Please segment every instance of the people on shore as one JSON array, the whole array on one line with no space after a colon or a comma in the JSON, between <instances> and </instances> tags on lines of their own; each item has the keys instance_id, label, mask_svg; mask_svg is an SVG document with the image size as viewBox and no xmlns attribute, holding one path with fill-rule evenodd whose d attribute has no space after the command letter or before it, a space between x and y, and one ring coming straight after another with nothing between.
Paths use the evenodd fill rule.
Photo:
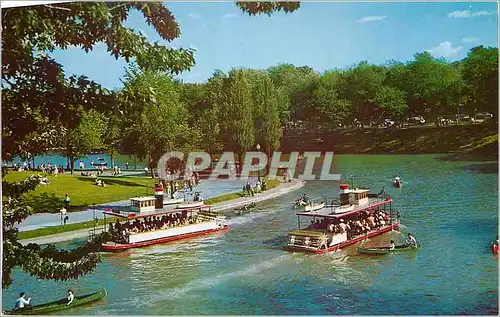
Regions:
<instances>
[{"instance_id":1,"label":"people on shore","mask_svg":"<svg viewBox=\"0 0 500 317\"><path fill-rule=\"evenodd\" d=\"M70 204L70 198L68 194L66 194L64 200L65 208L69 210Z\"/></svg>"},{"instance_id":2,"label":"people on shore","mask_svg":"<svg viewBox=\"0 0 500 317\"><path fill-rule=\"evenodd\" d=\"M30 302L31 300L31 298L26 299L25 297L25 293L23 292L21 292L19 297L15 302L15 306L14 308L15 310L24 308L28 306L31 306Z\"/></svg>"}]
</instances>

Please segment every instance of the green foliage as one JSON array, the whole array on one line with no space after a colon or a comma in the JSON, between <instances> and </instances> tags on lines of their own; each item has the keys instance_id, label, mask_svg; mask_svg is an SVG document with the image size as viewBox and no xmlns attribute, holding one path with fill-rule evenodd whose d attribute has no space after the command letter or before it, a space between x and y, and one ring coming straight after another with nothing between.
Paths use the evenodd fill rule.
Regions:
<instances>
[{"instance_id":1,"label":"green foliage","mask_svg":"<svg viewBox=\"0 0 500 317\"><path fill-rule=\"evenodd\" d=\"M198 142L196 131L189 129L188 124L188 112L185 105L181 103L178 89L172 80L168 75L146 70L128 69L124 89L120 92L120 97L125 113L125 118L127 127L125 131L126 136L124 147L131 152L135 152L139 158L147 158L150 168L154 168L161 155L168 151L179 151Z\"/></svg>"},{"instance_id":2,"label":"green foliage","mask_svg":"<svg viewBox=\"0 0 500 317\"><path fill-rule=\"evenodd\" d=\"M232 70L229 74L228 78L224 80L223 88L224 94L222 98L220 106L220 115L224 118L232 118L229 120L224 120L221 124L221 137L225 145L225 149L233 150L241 155L247 150L255 145L255 137L253 120L252 97L252 93L251 86L243 70Z\"/></svg>"},{"instance_id":3,"label":"green foliage","mask_svg":"<svg viewBox=\"0 0 500 317\"><path fill-rule=\"evenodd\" d=\"M380 90L376 95L375 100L377 104L383 112L385 114L389 117L395 118L399 119L399 118L404 112L407 107L405 93L397 88L383 86Z\"/></svg>"},{"instance_id":4,"label":"green foliage","mask_svg":"<svg viewBox=\"0 0 500 317\"><path fill-rule=\"evenodd\" d=\"M477 109L477 111L487 111L497 115L498 113L498 49L493 47L487 47L479 46L471 49L462 63L462 77L466 85L465 91L467 92L471 108Z\"/></svg>"},{"instance_id":5,"label":"green foliage","mask_svg":"<svg viewBox=\"0 0 500 317\"><path fill-rule=\"evenodd\" d=\"M31 244L27 246L22 246L17 240L18 231L14 225L21 222L32 213L32 208L25 204L24 200L22 199L23 195L36 188L40 180L39 176L33 176L21 182L10 183L2 180L3 196L2 220L3 230L3 251L2 274L2 287L5 288L11 284L11 271L15 266L19 266L27 273L41 279L65 280L71 278L75 279L85 274L95 268L100 259L99 255L92 252L97 251L96 245L91 244L87 244L77 249L70 251L57 251L55 247L50 245L44 248Z\"/></svg>"}]
</instances>

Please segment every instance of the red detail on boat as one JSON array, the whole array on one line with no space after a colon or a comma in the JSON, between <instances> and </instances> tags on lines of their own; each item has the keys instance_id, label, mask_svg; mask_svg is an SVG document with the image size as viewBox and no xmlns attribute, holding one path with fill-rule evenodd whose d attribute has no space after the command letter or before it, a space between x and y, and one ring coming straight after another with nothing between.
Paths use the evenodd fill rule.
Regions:
<instances>
[{"instance_id":1,"label":"red detail on boat","mask_svg":"<svg viewBox=\"0 0 500 317\"><path fill-rule=\"evenodd\" d=\"M155 188L155 192L156 191L160 192L163 191L163 188Z\"/></svg>"},{"instance_id":2,"label":"red detail on boat","mask_svg":"<svg viewBox=\"0 0 500 317\"><path fill-rule=\"evenodd\" d=\"M498 244L497 245L496 243L492 245L492 250L494 254L498 254L499 247Z\"/></svg>"},{"instance_id":3,"label":"red detail on boat","mask_svg":"<svg viewBox=\"0 0 500 317\"><path fill-rule=\"evenodd\" d=\"M389 197L386 197L385 201L388 201L392 199L392 198L388 196Z\"/></svg>"},{"instance_id":4,"label":"red detail on boat","mask_svg":"<svg viewBox=\"0 0 500 317\"><path fill-rule=\"evenodd\" d=\"M347 184L340 184L340 189L342 190L349 189L349 185Z\"/></svg>"},{"instance_id":5,"label":"red detail on boat","mask_svg":"<svg viewBox=\"0 0 500 317\"><path fill-rule=\"evenodd\" d=\"M285 248L286 251L312 252L316 254L322 254L328 252L336 251L337 250L358 242L374 236L376 236L389 231L394 230L399 228L400 223L395 223L390 226L381 229L358 237L330 247L326 249L314 250L310 250L302 248L286 247Z\"/></svg>"},{"instance_id":6,"label":"red detail on boat","mask_svg":"<svg viewBox=\"0 0 500 317\"><path fill-rule=\"evenodd\" d=\"M103 247L104 251L121 251L133 248L145 247L150 245L161 244L177 240L186 239L197 236L209 234L221 231L225 231L229 229L229 226L225 225L223 228L213 229L191 233L157 239L140 242L127 244L123 244L109 245L104 244Z\"/></svg>"},{"instance_id":7,"label":"red detail on boat","mask_svg":"<svg viewBox=\"0 0 500 317\"><path fill-rule=\"evenodd\" d=\"M135 213L129 213L128 216L131 217L135 217Z\"/></svg>"}]
</instances>

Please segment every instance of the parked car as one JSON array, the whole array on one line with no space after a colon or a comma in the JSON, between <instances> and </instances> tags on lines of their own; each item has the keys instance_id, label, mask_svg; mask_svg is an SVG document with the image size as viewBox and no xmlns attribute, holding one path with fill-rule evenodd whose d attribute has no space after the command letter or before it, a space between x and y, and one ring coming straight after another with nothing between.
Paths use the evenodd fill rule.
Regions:
<instances>
[{"instance_id":1,"label":"parked car","mask_svg":"<svg viewBox=\"0 0 500 317\"><path fill-rule=\"evenodd\" d=\"M394 126L395 125L395 121L390 119L385 119L384 122L385 127L389 128L390 127Z\"/></svg>"},{"instance_id":2,"label":"parked car","mask_svg":"<svg viewBox=\"0 0 500 317\"><path fill-rule=\"evenodd\" d=\"M483 122L487 122L491 120L492 120L493 116L491 113L485 112L480 112L475 114L475 122L481 123Z\"/></svg>"},{"instance_id":3,"label":"parked car","mask_svg":"<svg viewBox=\"0 0 500 317\"><path fill-rule=\"evenodd\" d=\"M416 116L408 118L408 123L411 124L417 124L422 125L426 123L426 120L421 116Z\"/></svg>"},{"instance_id":4,"label":"parked car","mask_svg":"<svg viewBox=\"0 0 500 317\"><path fill-rule=\"evenodd\" d=\"M467 115L461 114L460 115L456 115L458 116L456 117L458 122L474 122L474 118L471 117Z\"/></svg>"},{"instance_id":5,"label":"parked car","mask_svg":"<svg viewBox=\"0 0 500 317\"><path fill-rule=\"evenodd\" d=\"M436 126L439 126L448 125L456 122L456 119L452 116L441 116L439 117L438 117L435 123Z\"/></svg>"}]
</instances>

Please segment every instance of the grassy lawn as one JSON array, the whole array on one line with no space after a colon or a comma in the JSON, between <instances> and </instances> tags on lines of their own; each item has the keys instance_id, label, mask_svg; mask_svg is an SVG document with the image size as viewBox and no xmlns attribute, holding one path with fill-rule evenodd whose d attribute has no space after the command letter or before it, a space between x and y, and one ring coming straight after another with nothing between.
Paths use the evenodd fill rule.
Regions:
<instances>
[{"instance_id":1,"label":"grassy lawn","mask_svg":"<svg viewBox=\"0 0 500 317\"><path fill-rule=\"evenodd\" d=\"M128 199L135 196L143 196L147 194L152 195L153 193L154 180L150 178L133 176L125 177L100 177L108 186L104 188L93 185L94 179L92 178L66 174L56 176L50 175L47 176L50 181L50 185L40 185L33 191L26 194L27 201L35 208L35 212L58 212L63 205L62 201L67 193L71 199L70 210L77 210L89 205ZM7 181L22 181L34 173L31 172L9 172L4 179Z\"/></svg>"}]
</instances>

